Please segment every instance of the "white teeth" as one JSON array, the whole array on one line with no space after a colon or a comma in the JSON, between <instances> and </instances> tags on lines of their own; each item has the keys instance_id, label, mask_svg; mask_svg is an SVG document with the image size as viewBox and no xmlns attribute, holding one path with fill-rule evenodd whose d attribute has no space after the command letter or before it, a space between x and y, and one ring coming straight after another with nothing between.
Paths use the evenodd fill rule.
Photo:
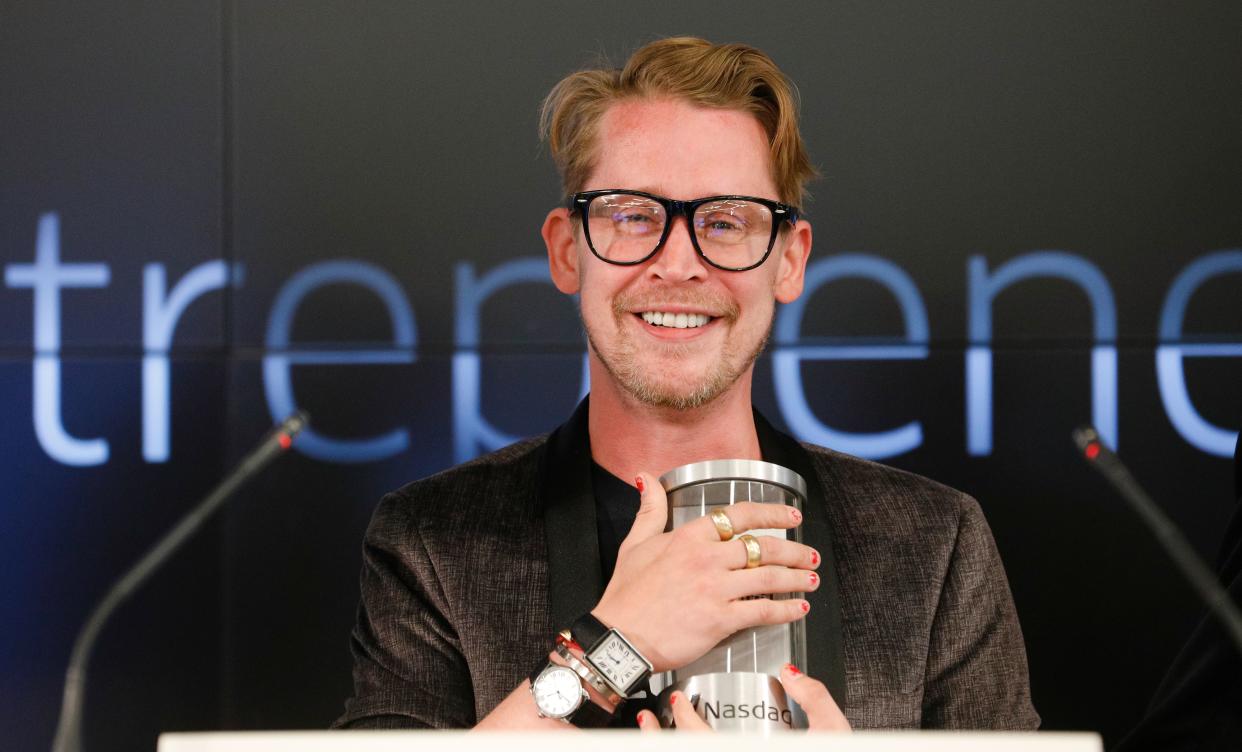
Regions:
<instances>
[{"instance_id":1,"label":"white teeth","mask_svg":"<svg viewBox=\"0 0 1242 752\"><path fill-rule=\"evenodd\" d=\"M673 328L696 328L707 324L710 320L709 316L702 314L695 314L659 312L648 311L641 314L643 320L652 325Z\"/></svg>"}]
</instances>

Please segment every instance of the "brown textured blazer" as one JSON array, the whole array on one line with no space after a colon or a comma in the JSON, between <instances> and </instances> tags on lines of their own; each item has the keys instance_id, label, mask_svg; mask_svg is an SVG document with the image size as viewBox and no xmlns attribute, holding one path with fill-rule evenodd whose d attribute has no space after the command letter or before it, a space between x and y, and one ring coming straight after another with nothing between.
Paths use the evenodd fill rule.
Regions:
<instances>
[{"instance_id":1,"label":"brown textured blazer","mask_svg":"<svg viewBox=\"0 0 1242 752\"><path fill-rule=\"evenodd\" d=\"M586 399L571 419L549 436L528 440L408 485L382 498L364 540L360 606L352 640L354 691L337 728L471 727L523 681L551 648L553 633L596 604L603 593L592 487ZM855 728L953 728L1034 729L1040 721L1031 703L1024 643L999 555L978 504L970 497L921 477L818 447L799 444L754 414L763 458L798 471L809 483L802 540L823 553L822 586L809 595L807 672L825 682Z\"/></svg>"}]
</instances>

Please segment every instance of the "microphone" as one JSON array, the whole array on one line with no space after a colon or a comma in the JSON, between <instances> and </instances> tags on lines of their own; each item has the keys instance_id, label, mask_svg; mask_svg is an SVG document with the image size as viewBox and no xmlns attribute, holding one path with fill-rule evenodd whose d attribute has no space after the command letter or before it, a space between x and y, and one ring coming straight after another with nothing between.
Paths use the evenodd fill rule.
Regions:
<instances>
[{"instance_id":1,"label":"microphone","mask_svg":"<svg viewBox=\"0 0 1242 752\"><path fill-rule=\"evenodd\" d=\"M1154 534L1157 540L1208 606L1209 610L1219 619L1238 651L1242 655L1242 614L1215 576L1172 522L1142 488L1116 454L1106 447L1093 427L1084 426L1074 430L1073 439L1087 461L1095 467L1123 497Z\"/></svg>"},{"instance_id":2,"label":"microphone","mask_svg":"<svg viewBox=\"0 0 1242 752\"><path fill-rule=\"evenodd\" d=\"M111 587L90 614L76 638L67 671L61 709L52 752L79 752L81 748L81 727L87 663L95 641L102 627L115 609L155 572L239 487L264 468L292 445L293 439L309 422L308 414L300 410L273 428L233 471L184 517Z\"/></svg>"}]
</instances>

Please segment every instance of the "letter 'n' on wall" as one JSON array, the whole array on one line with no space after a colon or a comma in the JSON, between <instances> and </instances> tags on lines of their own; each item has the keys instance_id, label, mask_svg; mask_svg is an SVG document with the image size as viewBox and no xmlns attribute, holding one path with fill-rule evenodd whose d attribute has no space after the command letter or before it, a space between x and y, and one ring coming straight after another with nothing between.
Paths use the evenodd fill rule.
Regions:
<instances>
[{"instance_id":1,"label":"letter 'n' on wall","mask_svg":"<svg viewBox=\"0 0 1242 752\"><path fill-rule=\"evenodd\" d=\"M968 268L969 308L969 343L966 354L966 412L968 453L974 456L987 456L993 451L992 382L992 303L1001 292L1019 281L1035 278L1058 278L1075 284L1085 292L1091 307L1094 342L1091 361L1092 422L1108 445L1116 450L1118 441L1117 400L1117 329L1115 300L1108 281L1096 266L1080 256L1058 251L1036 251L1018 257L989 272L986 259L978 255L970 257Z\"/></svg>"}]
</instances>

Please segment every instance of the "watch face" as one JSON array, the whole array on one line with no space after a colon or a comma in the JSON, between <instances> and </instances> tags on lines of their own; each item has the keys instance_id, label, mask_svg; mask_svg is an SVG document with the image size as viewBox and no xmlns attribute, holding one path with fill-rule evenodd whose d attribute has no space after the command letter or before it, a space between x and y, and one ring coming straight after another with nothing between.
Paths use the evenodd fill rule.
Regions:
<instances>
[{"instance_id":1,"label":"watch face","mask_svg":"<svg viewBox=\"0 0 1242 752\"><path fill-rule=\"evenodd\" d=\"M537 707L545 716L555 718L564 718L573 712L582 701L582 690L579 678L570 668L559 666L553 666L541 673L532 686L532 690Z\"/></svg>"},{"instance_id":2,"label":"watch face","mask_svg":"<svg viewBox=\"0 0 1242 752\"><path fill-rule=\"evenodd\" d=\"M631 685L647 667L643 660L638 657L630 646L615 633L610 633L591 655L592 662L611 684L619 689L628 691Z\"/></svg>"}]
</instances>

